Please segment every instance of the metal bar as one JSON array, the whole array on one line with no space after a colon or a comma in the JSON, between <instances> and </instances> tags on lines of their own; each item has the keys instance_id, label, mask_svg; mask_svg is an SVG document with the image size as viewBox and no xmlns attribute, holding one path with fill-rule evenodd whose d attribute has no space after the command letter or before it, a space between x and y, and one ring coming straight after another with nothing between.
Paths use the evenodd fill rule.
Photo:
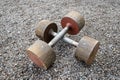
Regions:
<instances>
[{"instance_id":1,"label":"metal bar","mask_svg":"<svg viewBox=\"0 0 120 80\"><path fill-rule=\"evenodd\" d=\"M71 39L64 36L63 38L63 42L64 41L74 46L78 46L79 43ZM54 37L57 36L57 33L52 31L51 33Z\"/></svg>"},{"instance_id":2,"label":"metal bar","mask_svg":"<svg viewBox=\"0 0 120 80\"><path fill-rule=\"evenodd\" d=\"M49 46L53 46L57 41L58 43L58 39L59 41L63 36L64 38L64 36L67 32L69 28L69 25L67 25L64 29L55 36L48 44Z\"/></svg>"}]
</instances>

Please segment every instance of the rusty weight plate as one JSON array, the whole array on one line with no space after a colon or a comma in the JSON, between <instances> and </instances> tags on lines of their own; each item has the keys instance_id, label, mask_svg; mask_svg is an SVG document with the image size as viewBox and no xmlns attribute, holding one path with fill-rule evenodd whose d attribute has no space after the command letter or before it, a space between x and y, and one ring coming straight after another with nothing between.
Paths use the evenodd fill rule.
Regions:
<instances>
[{"instance_id":1,"label":"rusty weight plate","mask_svg":"<svg viewBox=\"0 0 120 80\"><path fill-rule=\"evenodd\" d=\"M77 12L75 11L71 11L71 12L64 16L61 21L61 24L63 28L66 27L67 24L69 23L71 25L69 30L68 33L72 35L76 35L78 32L79 34L79 32L83 27L85 25L85 21L83 17Z\"/></svg>"},{"instance_id":2,"label":"rusty weight plate","mask_svg":"<svg viewBox=\"0 0 120 80\"><path fill-rule=\"evenodd\" d=\"M35 33L38 37L48 43L54 38L50 33L50 30L54 30L52 31L57 32L58 29L56 24L48 20L43 20L38 23L38 27L36 28Z\"/></svg>"},{"instance_id":3,"label":"rusty weight plate","mask_svg":"<svg viewBox=\"0 0 120 80\"><path fill-rule=\"evenodd\" d=\"M96 55L99 48L99 44L101 44L96 40L87 36L84 36L79 42L79 44L77 48L75 53L75 57L79 60L81 60L85 62L86 64L90 65L93 61L94 60Z\"/></svg>"},{"instance_id":4,"label":"rusty weight plate","mask_svg":"<svg viewBox=\"0 0 120 80\"><path fill-rule=\"evenodd\" d=\"M55 52L53 50L48 44L41 40L37 40L34 44L30 46L27 50L28 57L37 65L42 68L47 69L51 66L49 65L52 65L54 62L56 58Z\"/></svg>"}]
</instances>

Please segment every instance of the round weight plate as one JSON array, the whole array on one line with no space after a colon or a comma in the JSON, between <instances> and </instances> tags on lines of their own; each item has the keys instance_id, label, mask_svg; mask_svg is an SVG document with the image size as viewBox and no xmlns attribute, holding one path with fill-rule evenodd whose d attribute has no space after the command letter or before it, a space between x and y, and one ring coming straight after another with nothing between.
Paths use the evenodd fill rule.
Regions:
<instances>
[{"instance_id":1,"label":"round weight plate","mask_svg":"<svg viewBox=\"0 0 120 80\"><path fill-rule=\"evenodd\" d=\"M82 60L86 62L86 64L90 65L93 61L95 57L98 50L99 46L100 43L96 40L92 38L85 36L79 41L79 44L77 48L75 53L75 57L79 60Z\"/></svg>"},{"instance_id":2,"label":"round weight plate","mask_svg":"<svg viewBox=\"0 0 120 80\"><path fill-rule=\"evenodd\" d=\"M52 31L57 32L58 29L56 24L48 20L43 20L39 22L38 26L35 31L36 35L43 40L48 43L54 38L50 33L50 30L54 30Z\"/></svg>"},{"instance_id":3,"label":"round weight plate","mask_svg":"<svg viewBox=\"0 0 120 80\"><path fill-rule=\"evenodd\" d=\"M83 17L77 12L75 11L71 11L71 12L64 16L64 18L62 18L61 23L61 24L63 28L66 27L66 26L69 22L70 26L69 25L70 28L68 32L69 34L74 35L78 33L79 33L79 32L83 27L85 25L85 21Z\"/></svg>"},{"instance_id":4,"label":"round weight plate","mask_svg":"<svg viewBox=\"0 0 120 80\"><path fill-rule=\"evenodd\" d=\"M51 47L46 43L44 41L38 40L36 42L27 49L27 53L29 57L34 63L40 67L45 68L43 69L48 69L50 65L53 65L51 64L55 61L56 57L55 53Z\"/></svg>"}]
</instances>

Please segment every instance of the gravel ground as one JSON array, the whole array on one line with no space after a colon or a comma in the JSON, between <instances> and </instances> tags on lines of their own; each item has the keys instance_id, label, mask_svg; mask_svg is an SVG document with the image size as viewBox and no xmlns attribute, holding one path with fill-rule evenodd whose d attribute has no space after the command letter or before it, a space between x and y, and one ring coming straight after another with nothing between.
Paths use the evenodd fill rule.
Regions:
<instances>
[{"instance_id":1,"label":"gravel ground","mask_svg":"<svg viewBox=\"0 0 120 80\"><path fill-rule=\"evenodd\" d=\"M0 62L0 80L53 80L120 80L120 0L0 0ZM78 35L72 36L68 36L71 38L77 41L79 41L81 37L85 36L86 35L94 38L100 41L101 45L95 60L93 64L91 66L87 66L84 62L79 62L73 57L75 49L76 48L62 41L59 41L54 48L57 57L55 62L52 66L51 68L46 71L40 68L33 64L27 56L26 53L26 48L28 48L34 41L38 39L35 35L34 30L35 32L36 24L41 20L46 19L51 20L55 22L60 26L60 22L61 18L66 14L72 10L74 10L80 12L85 18L86 22L85 26ZM60 27L59 30L63 29Z\"/></svg>"}]
</instances>

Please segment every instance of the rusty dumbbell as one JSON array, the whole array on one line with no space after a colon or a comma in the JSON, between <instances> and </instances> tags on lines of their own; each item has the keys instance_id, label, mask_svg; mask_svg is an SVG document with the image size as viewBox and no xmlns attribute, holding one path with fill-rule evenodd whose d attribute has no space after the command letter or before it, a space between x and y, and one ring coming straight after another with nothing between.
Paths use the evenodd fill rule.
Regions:
<instances>
[{"instance_id":1,"label":"rusty dumbbell","mask_svg":"<svg viewBox=\"0 0 120 80\"><path fill-rule=\"evenodd\" d=\"M87 64L91 64L94 59L97 52L98 51L99 43L98 41L92 38L85 36L79 41L79 43L68 38L64 36L67 32L68 33L72 35L76 35L83 27L85 23L85 21L83 17L77 12L76 11L72 11L66 15L61 21L61 24L63 28L63 30L58 33L57 34L57 29L58 29L56 24L48 20L43 20L39 22L38 26L35 31L36 35L43 40L38 40L32 45L27 49L27 53L30 59L36 64L40 67L45 68L43 69L48 69L49 66L54 62L56 58L55 53L51 47L57 42L58 42L58 40L62 39L66 42L71 44L77 47L76 52L75 50L75 55L78 60L82 60L86 62Z\"/></svg>"}]
</instances>

